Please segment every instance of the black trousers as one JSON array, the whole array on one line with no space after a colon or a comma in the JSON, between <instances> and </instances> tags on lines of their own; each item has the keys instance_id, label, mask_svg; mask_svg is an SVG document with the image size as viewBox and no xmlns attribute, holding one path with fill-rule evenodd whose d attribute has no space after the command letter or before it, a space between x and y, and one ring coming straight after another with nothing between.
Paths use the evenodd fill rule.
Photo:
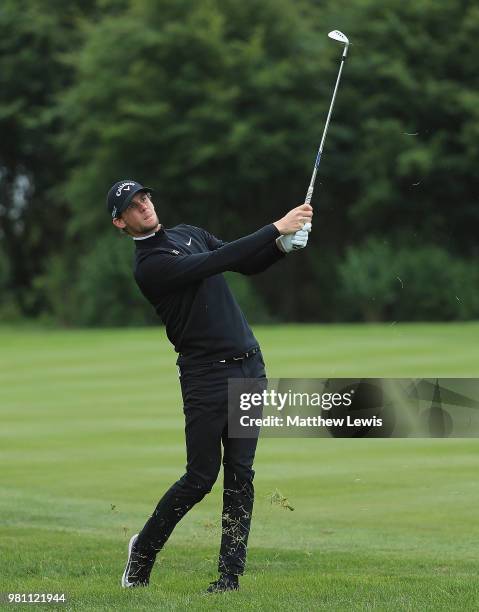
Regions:
<instances>
[{"instance_id":1,"label":"black trousers","mask_svg":"<svg viewBox=\"0 0 479 612\"><path fill-rule=\"evenodd\" d=\"M184 515L210 491L219 474L223 449L224 484L223 493L222 534L218 568L220 572L243 574L254 499L253 479L254 475L253 464L258 438L228 438L228 378L266 378L262 355L260 351L250 357L230 363L216 363L197 366L181 366L180 378L184 407L187 460L186 473L165 493L140 533L137 542L137 549L146 555L153 556L161 550L174 528Z\"/></svg>"}]
</instances>

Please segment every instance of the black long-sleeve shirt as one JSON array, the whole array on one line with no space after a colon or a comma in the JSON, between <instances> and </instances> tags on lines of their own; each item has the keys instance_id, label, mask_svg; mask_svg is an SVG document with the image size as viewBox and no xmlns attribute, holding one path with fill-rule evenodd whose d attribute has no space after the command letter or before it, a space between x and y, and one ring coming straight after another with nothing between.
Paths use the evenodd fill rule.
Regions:
<instances>
[{"instance_id":1,"label":"black long-sleeve shirt","mask_svg":"<svg viewBox=\"0 0 479 612\"><path fill-rule=\"evenodd\" d=\"M161 229L151 237L135 241L136 247L134 273L137 284L165 324L167 336L179 354L178 363L207 362L229 358L240 355L255 347L258 343L222 274L226 271L234 271L246 274L259 273L283 257L275 243L279 233L274 225L267 225L254 233L229 243L224 243L203 229L183 224L170 229Z\"/></svg>"}]
</instances>

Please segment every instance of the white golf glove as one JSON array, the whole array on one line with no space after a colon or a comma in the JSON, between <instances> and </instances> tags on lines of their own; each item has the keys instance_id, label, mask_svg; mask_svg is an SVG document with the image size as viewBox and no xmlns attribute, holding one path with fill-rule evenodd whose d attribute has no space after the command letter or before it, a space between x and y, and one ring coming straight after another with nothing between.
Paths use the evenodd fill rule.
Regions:
<instances>
[{"instance_id":1,"label":"white golf glove","mask_svg":"<svg viewBox=\"0 0 479 612\"><path fill-rule=\"evenodd\" d=\"M302 229L297 231L295 234L291 234L283 235L276 239L277 244L279 249L285 253L289 253L295 250L299 250L305 248L307 244L310 231L311 233L312 226L310 222L309 222L304 225Z\"/></svg>"}]
</instances>

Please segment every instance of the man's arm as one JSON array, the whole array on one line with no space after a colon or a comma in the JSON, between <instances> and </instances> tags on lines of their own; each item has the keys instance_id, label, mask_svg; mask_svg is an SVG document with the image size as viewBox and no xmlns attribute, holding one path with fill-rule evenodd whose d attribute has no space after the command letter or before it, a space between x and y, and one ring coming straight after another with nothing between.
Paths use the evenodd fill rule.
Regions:
<instances>
[{"instance_id":1,"label":"man's arm","mask_svg":"<svg viewBox=\"0 0 479 612\"><path fill-rule=\"evenodd\" d=\"M285 253L281 251L277 244L277 238L270 243L266 245L253 256L245 259L238 263L231 271L237 272L246 275L252 275L260 273L268 269L271 265L285 257ZM209 247L212 251L220 248L227 244L208 232L203 230L206 241Z\"/></svg>"},{"instance_id":2,"label":"man's arm","mask_svg":"<svg viewBox=\"0 0 479 612\"><path fill-rule=\"evenodd\" d=\"M139 256L135 273L138 282L143 286L164 287L177 286L198 281L213 275L232 270L246 259L253 257L257 253L281 235L293 234L304 226L304 222L311 221L313 213L312 207L306 203L291 210L279 220L262 228L254 233L224 245L215 250L204 253L185 255L176 255L154 250Z\"/></svg>"},{"instance_id":3,"label":"man's arm","mask_svg":"<svg viewBox=\"0 0 479 612\"><path fill-rule=\"evenodd\" d=\"M216 274L233 270L245 259L253 257L269 243L273 242L281 234L274 224L270 224L251 234L226 244L210 252L186 255L176 255L153 251L145 252L144 258L138 261L137 274L146 282L169 287L195 282Z\"/></svg>"}]
</instances>

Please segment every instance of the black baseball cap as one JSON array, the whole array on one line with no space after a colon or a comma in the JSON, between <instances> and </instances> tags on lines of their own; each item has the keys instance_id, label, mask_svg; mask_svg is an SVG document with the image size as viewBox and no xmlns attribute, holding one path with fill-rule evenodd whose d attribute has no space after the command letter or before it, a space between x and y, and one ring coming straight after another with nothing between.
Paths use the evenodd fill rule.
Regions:
<instances>
[{"instance_id":1,"label":"black baseball cap","mask_svg":"<svg viewBox=\"0 0 479 612\"><path fill-rule=\"evenodd\" d=\"M154 191L150 188L143 185L133 180L126 179L116 182L110 189L107 196L107 208L113 219L118 218L123 211L128 207L134 195L140 192L147 192Z\"/></svg>"}]
</instances>

